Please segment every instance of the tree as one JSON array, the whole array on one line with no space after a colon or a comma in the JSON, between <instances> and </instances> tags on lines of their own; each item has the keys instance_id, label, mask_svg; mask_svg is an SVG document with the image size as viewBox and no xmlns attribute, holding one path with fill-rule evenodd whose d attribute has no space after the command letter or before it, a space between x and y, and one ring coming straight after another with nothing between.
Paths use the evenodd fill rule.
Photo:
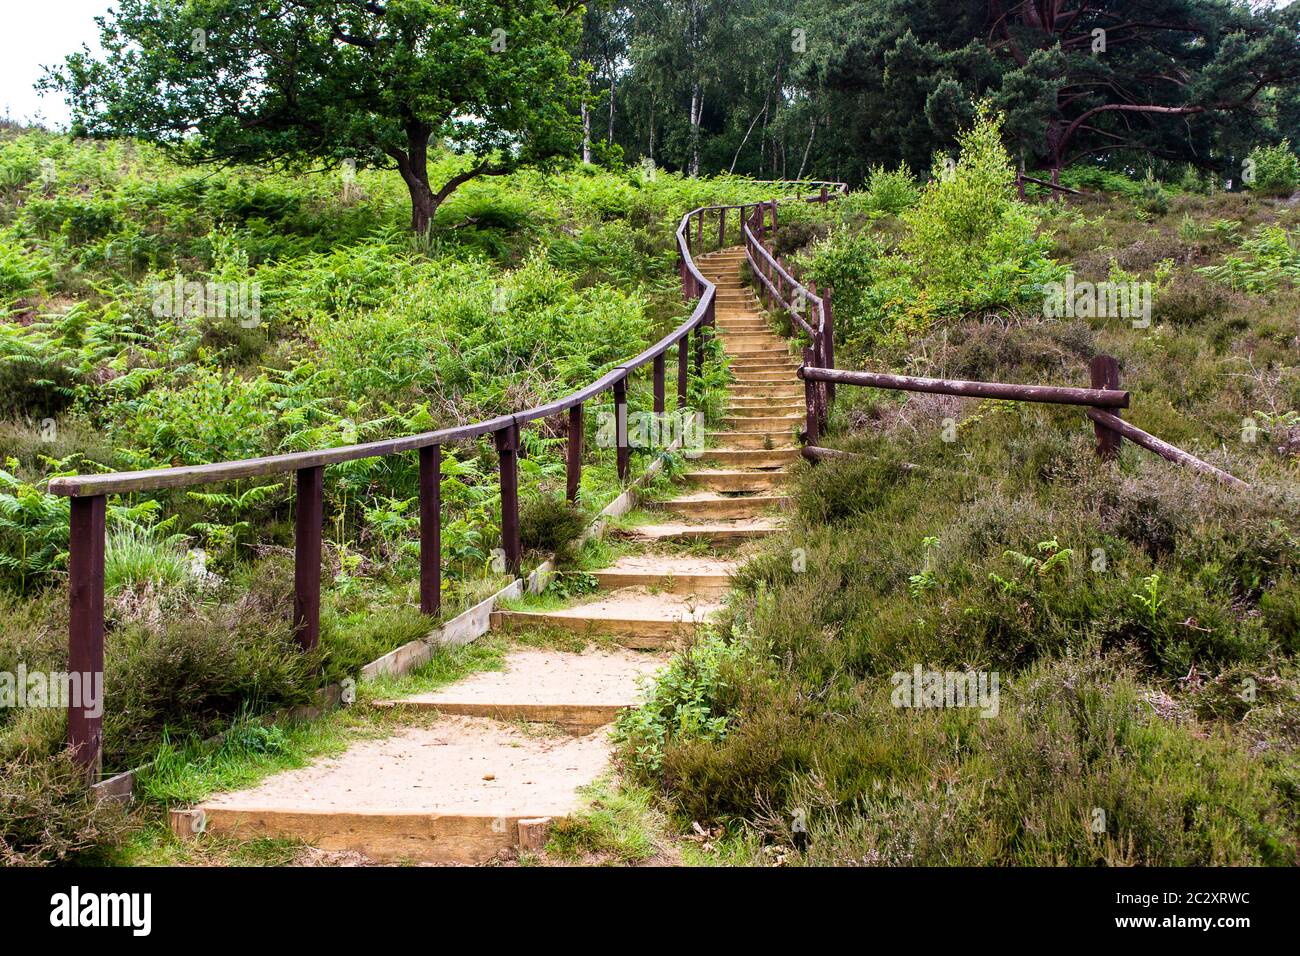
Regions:
<instances>
[{"instance_id":1,"label":"tree","mask_svg":"<svg viewBox=\"0 0 1300 956\"><path fill-rule=\"evenodd\" d=\"M626 7L612 0L591 0L586 6L579 56L582 61L590 65L589 87L593 100L600 98L602 85L607 99L607 111L605 141L608 147L614 144L617 95L620 65L627 55L627 32L630 15ZM586 163L591 161L592 103L584 98L583 109L583 158Z\"/></svg>"},{"instance_id":2,"label":"tree","mask_svg":"<svg viewBox=\"0 0 1300 956\"><path fill-rule=\"evenodd\" d=\"M478 176L503 174L524 163L575 150L578 136L574 108L582 94L583 79L573 71L570 53L578 38L581 9L538 0L119 0L117 9L98 19L105 59L96 61L85 48L48 73L41 86L64 92L72 109L74 134L98 136L127 135L158 142L191 163L295 164L314 159L398 170L410 191L413 230L427 231L440 204L460 185ZM458 170L436 186L429 181L429 143L441 143L465 157Z\"/></svg>"},{"instance_id":3,"label":"tree","mask_svg":"<svg viewBox=\"0 0 1300 956\"><path fill-rule=\"evenodd\" d=\"M858 124L860 153L875 162L899 158L924 166L930 152L948 147L957 128L970 120L973 101L988 95L1007 116L1006 133L1025 158L1058 170L1080 160L1143 156L1210 166L1240 152L1243 142L1272 137L1293 122L1294 85L1300 78L1300 2L1277 9L1219 0L946 0L921 5L905 0L876 0L864 4L835 56L826 60L819 78L833 94L846 98Z\"/></svg>"}]
</instances>

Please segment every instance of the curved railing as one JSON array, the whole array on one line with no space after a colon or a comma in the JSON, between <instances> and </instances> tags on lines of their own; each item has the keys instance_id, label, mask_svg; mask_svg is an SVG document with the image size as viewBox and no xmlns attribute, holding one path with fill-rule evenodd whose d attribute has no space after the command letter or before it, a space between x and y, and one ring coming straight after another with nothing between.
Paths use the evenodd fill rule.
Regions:
<instances>
[{"instance_id":1,"label":"curved railing","mask_svg":"<svg viewBox=\"0 0 1300 956\"><path fill-rule=\"evenodd\" d=\"M833 313L830 289L819 294L814 284L805 285L789 271L762 240L776 231L778 200L774 199L757 205L753 213L743 221L742 237L748 264L763 293L766 307L783 309L795 324L807 334L811 344L803 350L802 356L804 367L835 368ZM807 409L806 435L815 437L820 424L825 423L829 405L835 398L835 383L831 381L817 382L805 380L805 397ZM823 184L819 194L806 201L826 203L831 195L830 184ZM842 184L834 184L836 194L842 194L847 188Z\"/></svg>"},{"instance_id":2,"label":"curved railing","mask_svg":"<svg viewBox=\"0 0 1300 956\"><path fill-rule=\"evenodd\" d=\"M750 209L771 208L775 217L776 199L763 203L701 207L684 214L676 231L684 298L700 299L688 318L653 345L581 389L545 404L480 422L401 437L332 448L201 465L53 478L48 492L70 498L69 583L69 671L102 681L104 642L104 571L106 499L108 495L172 489L246 478L295 473L295 580L294 623L300 646L313 649L319 640L320 582L324 468L350 461L417 451L419 455L420 599L422 613L435 614L440 610L441 574L440 479L441 445L492 434L499 455L502 547L510 574L519 573L520 561L517 459L520 428L530 422L568 411L567 497L575 500L581 472L584 432L583 403L612 390L616 416L616 460L619 479L626 479L631 457L627 434L627 383L632 372L652 363L655 414L665 412L665 354L677 346L677 408L685 408L689 381L688 340L694 334L696 377L702 373L704 328L714 325L714 286L701 274L691 254L704 251L704 219L716 211L719 217L718 244L726 242L727 211L737 209L743 236ZM80 763L97 774L102 758L102 714L81 702L69 701L68 741ZM820 189L805 201L824 201L830 190L843 191L843 184L804 181L772 183L778 186Z\"/></svg>"}]
</instances>

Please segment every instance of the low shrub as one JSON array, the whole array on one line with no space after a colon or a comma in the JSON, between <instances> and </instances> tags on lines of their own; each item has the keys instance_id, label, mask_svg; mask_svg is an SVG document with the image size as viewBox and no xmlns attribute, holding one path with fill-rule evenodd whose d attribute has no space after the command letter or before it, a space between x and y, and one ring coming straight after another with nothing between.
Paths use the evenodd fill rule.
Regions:
<instances>
[{"instance_id":1,"label":"low shrub","mask_svg":"<svg viewBox=\"0 0 1300 956\"><path fill-rule=\"evenodd\" d=\"M0 761L0 866L20 866L87 863L120 841L126 833L128 822L120 805L110 801L102 801L86 787L84 770L73 761L70 750L48 755L26 755Z\"/></svg>"},{"instance_id":2,"label":"low shrub","mask_svg":"<svg viewBox=\"0 0 1300 956\"><path fill-rule=\"evenodd\" d=\"M1290 196L1300 185L1300 160L1292 150L1288 139L1275 146L1258 146L1250 152L1247 159L1251 172L1249 177L1243 176L1246 187L1256 193L1267 196Z\"/></svg>"},{"instance_id":3,"label":"low shrub","mask_svg":"<svg viewBox=\"0 0 1300 956\"><path fill-rule=\"evenodd\" d=\"M579 509L557 493L544 493L524 498L520 506L519 527L521 545L524 549L555 555L558 562L566 563L572 559L576 542L586 528L586 517Z\"/></svg>"}]
</instances>

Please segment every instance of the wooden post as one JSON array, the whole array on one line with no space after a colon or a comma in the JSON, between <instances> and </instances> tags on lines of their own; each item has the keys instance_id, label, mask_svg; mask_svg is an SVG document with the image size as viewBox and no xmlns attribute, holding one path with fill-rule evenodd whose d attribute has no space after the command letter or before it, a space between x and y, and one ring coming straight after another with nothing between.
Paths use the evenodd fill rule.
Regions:
<instances>
[{"instance_id":1,"label":"wooden post","mask_svg":"<svg viewBox=\"0 0 1300 956\"><path fill-rule=\"evenodd\" d=\"M664 354L661 352L652 359L652 365L654 404L654 412L657 416L663 414L665 410L665 363Z\"/></svg>"},{"instance_id":2,"label":"wooden post","mask_svg":"<svg viewBox=\"0 0 1300 956\"><path fill-rule=\"evenodd\" d=\"M1097 355L1092 358L1089 366L1091 387L1095 388L1118 389L1120 379L1118 362L1114 357L1107 355ZM1094 422L1094 431L1096 439L1096 454L1104 461L1112 461L1118 456L1123 439L1120 434L1098 422ZM1118 417L1120 413L1119 408L1107 409Z\"/></svg>"},{"instance_id":3,"label":"wooden post","mask_svg":"<svg viewBox=\"0 0 1300 956\"><path fill-rule=\"evenodd\" d=\"M615 382L613 387L616 422L616 454L617 474L620 481L626 480L630 462L630 450L627 444L627 411L626 378L621 378Z\"/></svg>"},{"instance_id":4,"label":"wooden post","mask_svg":"<svg viewBox=\"0 0 1300 956\"><path fill-rule=\"evenodd\" d=\"M827 185L823 184L820 191L820 203L824 205L828 202L829 198Z\"/></svg>"},{"instance_id":5,"label":"wooden post","mask_svg":"<svg viewBox=\"0 0 1300 956\"><path fill-rule=\"evenodd\" d=\"M834 347L834 330L832 296L832 289L828 287L821 293L823 304L823 366L831 369L835 368ZM835 383L829 381L826 385L826 392L828 401L833 403L836 395Z\"/></svg>"},{"instance_id":6,"label":"wooden post","mask_svg":"<svg viewBox=\"0 0 1300 956\"><path fill-rule=\"evenodd\" d=\"M495 444L499 455L501 500L501 535L507 573L514 575L519 574L521 563L521 547L519 533L518 474L517 462L518 450L518 427L514 423L494 433Z\"/></svg>"},{"instance_id":7,"label":"wooden post","mask_svg":"<svg viewBox=\"0 0 1300 956\"><path fill-rule=\"evenodd\" d=\"M323 465L298 469L296 475L295 588L294 622L297 640L304 652L315 649L319 640L319 623L323 510Z\"/></svg>"},{"instance_id":8,"label":"wooden post","mask_svg":"<svg viewBox=\"0 0 1300 956\"><path fill-rule=\"evenodd\" d=\"M805 377L805 389L806 419L804 443L815 445L819 437L819 415L817 405L817 383ZM803 362L805 367L814 367L816 363L815 350L811 347L804 347L803 352Z\"/></svg>"},{"instance_id":9,"label":"wooden post","mask_svg":"<svg viewBox=\"0 0 1300 956\"><path fill-rule=\"evenodd\" d=\"M678 364L677 387L677 402L676 407L679 412L687 406L688 398L688 335L683 335L678 342L677 354Z\"/></svg>"},{"instance_id":10,"label":"wooden post","mask_svg":"<svg viewBox=\"0 0 1300 956\"><path fill-rule=\"evenodd\" d=\"M776 234L778 223L777 202L774 198L771 202L771 231L774 236Z\"/></svg>"},{"instance_id":11,"label":"wooden post","mask_svg":"<svg viewBox=\"0 0 1300 956\"><path fill-rule=\"evenodd\" d=\"M725 247L725 231L726 207L719 207L719 220L718 243L718 249L721 250Z\"/></svg>"},{"instance_id":12,"label":"wooden post","mask_svg":"<svg viewBox=\"0 0 1300 956\"><path fill-rule=\"evenodd\" d=\"M102 766L102 708L104 641L104 578L106 498L102 495L87 497L73 497L70 502L69 577L69 673L79 675L80 699L68 698L67 743L74 751L75 760L83 767L91 781L98 779Z\"/></svg>"},{"instance_id":13,"label":"wooden post","mask_svg":"<svg viewBox=\"0 0 1300 956\"><path fill-rule=\"evenodd\" d=\"M419 448L420 575L419 586L421 613L428 615L438 615L440 608L441 574L440 508L441 446L436 444Z\"/></svg>"},{"instance_id":14,"label":"wooden post","mask_svg":"<svg viewBox=\"0 0 1300 956\"><path fill-rule=\"evenodd\" d=\"M585 435L584 408L580 402L569 410L567 445L566 494L567 501L576 502L580 485L581 463Z\"/></svg>"}]
</instances>

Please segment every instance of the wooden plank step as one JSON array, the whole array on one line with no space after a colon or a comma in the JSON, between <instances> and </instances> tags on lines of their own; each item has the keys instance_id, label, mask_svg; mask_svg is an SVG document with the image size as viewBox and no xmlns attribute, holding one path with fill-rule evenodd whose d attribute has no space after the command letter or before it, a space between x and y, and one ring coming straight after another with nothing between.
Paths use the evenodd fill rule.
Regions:
<instances>
[{"instance_id":1,"label":"wooden plank step","mask_svg":"<svg viewBox=\"0 0 1300 956\"><path fill-rule=\"evenodd\" d=\"M784 417L794 415L806 417L806 406L801 400L775 401L760 399L749 400L743 399L739 400L733 399L727 411L727 416L731 418Z\"/></svg>"},{"instance_id":2,"label":"wooden plank step","mask_svg":"<svg viewBox=\"0 0 1300 956\"><path fill-rule=\"evenodd\" d=\"M767 450L708 449L695 456L700 460L717 462L722 465L750 468L779 468L799 460L800 452L798 448Z\"/></svg>"},{"instance_id":3,"label":"wooden plank step","mask_svg":"<svg viewBox=\"0 0 1300 956\"><path fill-rule=\"evenodd\" d=\"M731 576L737 565L733 562L715 558L652 553L624 556L611 566L590 573L595 577L601 590L611 590L627 587L642 587L673 594L693 594L714 597L729 590Z\"/></svg>"},{"instance_id":4,"label":"wooden plank step","mask_svg":"<svg viewBox=\"0 0 1300 956\"><path fill-rule=\"evenodd\" d=\"M752 385L742 384L733 384L729 390L738 398L781 398L791 402L804 397L804 389L802 385L787 384L778 382Z\"/></svg>"},{"instance_id":5,"label":"wooden plank step","mask_svg":"<svg viewBox=\"0 0 1300 956\"><path fill-rule=\"evenodd\" d=\"M648 542L677 541L707 541L717 548L733 545L779 532L782 526L771 517L754 519L705 523L664 523L639 527L628 534L631 538Z\"/></svg>"},{"instance_id":6,"label":"wooden plank step","mask_svg":"<svg viewBox=\"0 0 1300 956\"><path fill-rule=\"evenodd\" d=\"M683 496L657 503L657 507L685 517L700 519L739 519L759 517L764 512L788 502L787 496L764 494L744 496L731 496L706 492L698 494Z\"/></svg>"},{"instance_id":7,"label":"wooden plank step","mask_svg":"<svg viewBox=\"0 0 1300 956\"><path fill-rule=\"evenodd\" d=\"M788 479L784 471L703 470L687 472L684 477L689 482L712 491L721 492L761 492L773 490L783 484Z\"/></svg>"},{"instance_id":8,"label":"wooden plank step","mask_svg":"<svg viewBox=\"0 0 1300 956\"><path fill-rule=\"evenodd\" d=\"M498 720L521 720L555 724L574 734L583 735L613 721L619 710L634 706L641 700L640 678L658 673L664 663L652 656L623 650L610 651L596 650L583 653L522 649L507 654L503 670L479 672L438 690L397 699L376 701L375 706L465 716L489 717Z\"/></svg>"},{"instance_id":9,"label":"wooden plank step","mask_svg":"<svg viewBox=\"0 0 1300 956\"><path fill-rule=\"evenodd\" d=\"M766 370L732 370L737 384L746 385L762 385L775 384L790 385L802 389L802 382L794 375L790 373L783 374Z\"/></svg>"},{"instance_id":10,"label":"wooden plank step","mask_svg":"<svg viewBox=\"0 0 1300 956\"><path fill-rule=\"evenodd\" d=\"M793 447L793 426L782 429L710 432L709 437L719 449L778 449L786 447Z\"/></svg>"},{"instance_id":11,"label":"wooden plank step","mask_svg":"<svg viewBox=\"0 0 1300 956\"><path fill-rule=\"evenodd\" d=\"M600 635L609 636L625 647L641 649L658 649L672 646L693 633L718 606L713 604L688 604L632 589L624 589L575 606L550 611L494 611L491 620L492 628L506 631L523 629L540 625L559 628L584 637Z\"/></svg>"},{"instance_id":12,"label":"wooden plank step","mask_svg":"<svg viewBox=\"0 0 1300 956\"><path fill-rule=\"evenodd\" d=\"M509 725L481 718L447 717L427 726L403 728L382 739L357 741L342 755L302 768L273 775L254 787L213 797L193 808L171 811L171 824L178 836L193 838L199 832L244 840L263 838L296 839L326 850L359 852L377 861L479 864L519 845L521 830L529 821L566 818L582 805L579 789L608 772L611 745L603 734L558 738L531 736Z\"/></svg>"},{"instance_id":13,"label":"wooden plank step","mask_svg":"<svg viewBox=\"0 0 1300 956\"><path fill-rule=\"evenodd\" d=\"M729 416L722 420L731 432L756 432L780 434L787 434L803 425L806 421L806 414L773 415L756 415L751 417Z\"/></svg>"}]
</instances>

